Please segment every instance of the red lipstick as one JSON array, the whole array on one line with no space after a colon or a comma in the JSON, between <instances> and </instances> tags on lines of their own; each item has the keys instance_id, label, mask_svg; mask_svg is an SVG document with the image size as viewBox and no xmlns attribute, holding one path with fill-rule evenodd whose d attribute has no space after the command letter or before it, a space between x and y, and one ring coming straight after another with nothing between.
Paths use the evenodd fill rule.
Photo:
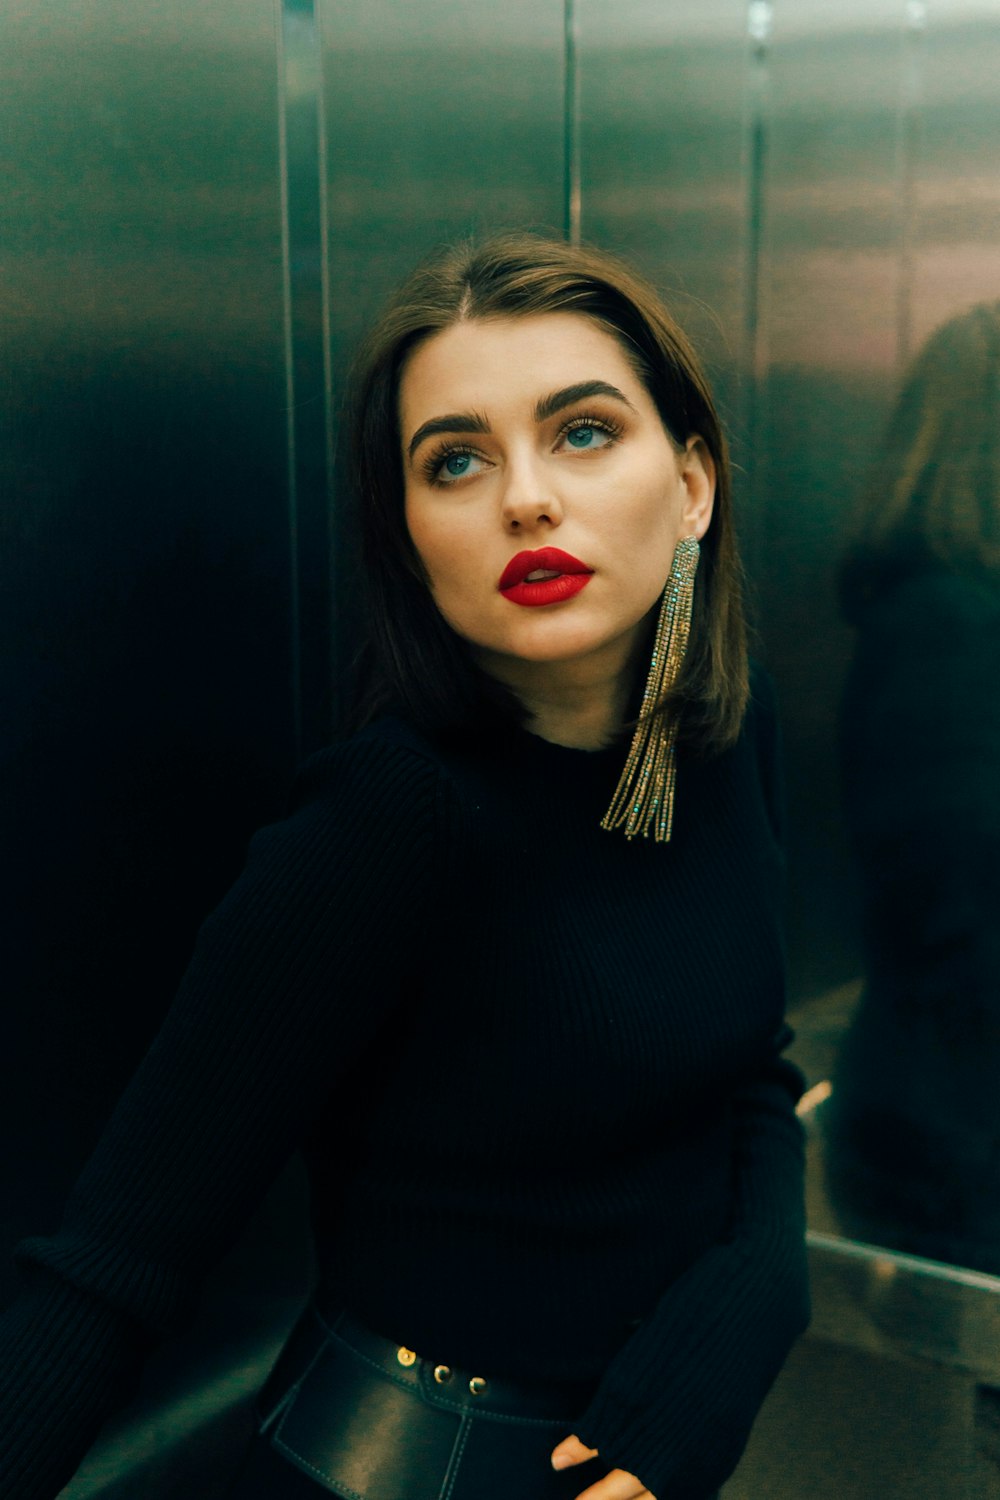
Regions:
<instances>
[{"instance_id":1,"label":"red lipstick","mask_svg":"<svg viewBox=\"0 0 1000 1500\"><path fill-rule=\"evenodd\" d=\"M565 601L581 591L586 585L593 573L586 564L555 547L547 547L537 550L518 553L507 565L498 583L498 589L510 602L528 606L545 605ZM542 572L556 575L539 580L527 581L527 574Z\"/></svg>"}]
</instances>

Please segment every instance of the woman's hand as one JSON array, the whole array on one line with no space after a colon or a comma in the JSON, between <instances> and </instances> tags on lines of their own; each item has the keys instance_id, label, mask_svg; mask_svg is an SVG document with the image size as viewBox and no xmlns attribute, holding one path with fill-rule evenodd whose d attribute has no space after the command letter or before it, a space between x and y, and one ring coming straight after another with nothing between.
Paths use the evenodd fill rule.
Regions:
<instances>
[{"instance_id":1,"label":"woman's hand","mask_svg":"<svg viewBox=\"0 0 1000 1500\"><path fill-rule=\"evenodd\" d=\"M656 1500L636 1477L621 1469L616 1469L577 1496L575 1500ZM582 1463L598 1454L598 1450L586 1448L574 1434L561 1442L552 1452L551 1459L554 1468L561 1469Z\"/></svg>"}]
</instances>

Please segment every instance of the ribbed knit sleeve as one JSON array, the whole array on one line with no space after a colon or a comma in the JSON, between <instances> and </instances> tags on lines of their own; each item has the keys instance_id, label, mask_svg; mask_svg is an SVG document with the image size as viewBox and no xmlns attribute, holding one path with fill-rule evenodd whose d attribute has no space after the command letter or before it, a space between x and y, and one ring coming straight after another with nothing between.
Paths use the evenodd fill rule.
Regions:
<instances>
[{"instance_id":1,"label":"ribbed knit sleeve","mask_svg":"<svg viewBox=\"0 0 1000 1500\"><path fill-rule=\"evenodd\" d=\"M142 1355L156 1336L182 1322L196 1300L203 1274L227 1249L269 1183L320 1111L334 1100L339 1081L396 1005L404 1005L439 904L452 812L448 784L434 764L411 748L363 736L312 759L301 775L292 816L254 836L245 873L200 932L193 960L158 1037L124 1095L71 1196L59 1234L22 1243L18 1253L27 1289L0 1322L0 1492L6 1500L51 1500L67 1482L105 1418L130 1394Z\"/></svg>"},{"instance_id":2,"label":"ribbed knit sleeve","mask_svg":"<svg viewBox=\"0 0 1000 1500\"><path fill-rule=\"evenodd\" d=\"M803 1195L803 1140L794 1105L803 1088L799 1071L778 1056L736 1095L734 1110L734 1219L731 1236L699 1259L671 1288L609 1366L576 1434L588 1446L599 1448L604 1463L633 1472L658 1500L704 1500L730 1476L744 1449L756 1415L792 1344L808 1326L809 1310Z\"/></svg>"}]
</instances>

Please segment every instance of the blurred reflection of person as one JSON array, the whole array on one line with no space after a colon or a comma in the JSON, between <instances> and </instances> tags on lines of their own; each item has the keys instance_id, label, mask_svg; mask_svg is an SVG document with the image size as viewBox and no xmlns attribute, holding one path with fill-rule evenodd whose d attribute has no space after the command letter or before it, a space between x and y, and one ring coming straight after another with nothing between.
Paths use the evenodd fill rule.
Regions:
<instances>
[{"instance_id":1,"label":"blurred reflection of person","mask_svg":"<svg viewBox=\"0 0 1000 1500\"><path fill-rule=\"evenodd\" d=\"M842 606L859 633L843 699L841 741L845 811L859 860L867 963L865 990L841 1052L828 1114L827 1162L830 1193L847 1232L890 1247L1000 1275L1000 750L1000 302L975 307L937 330L917 357L905 381L867 496L863 526L841 569Z\"/></svg>"}]
</instances>

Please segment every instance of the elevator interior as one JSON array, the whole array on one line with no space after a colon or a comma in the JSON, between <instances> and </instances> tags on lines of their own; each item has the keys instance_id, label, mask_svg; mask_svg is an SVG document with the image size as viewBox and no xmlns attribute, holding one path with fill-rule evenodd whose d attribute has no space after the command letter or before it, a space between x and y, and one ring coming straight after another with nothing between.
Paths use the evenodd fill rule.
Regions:
<instances>
[{"instance_id":1,"label":"elevator interior","mask_svg":"<svg viewBox=\"0 0 1000 1500\"><path fill-rule=\"evenodd\" d=\"M510 0L500 8L465 0L216 0L16 0L0 14L4 269L0 452L6 630L3 843L9 861L5 1110L5 1246L49 1223L168 1002L199 923L237 872L249 832L277 812L294 762L338 727L357 604L338 449L340 404L354 342L387 291L423 251L469 231L521 225L593 241L629 255L663 291L706 359L731 436L758 645L783 704L792 835L789 854L791 1005L808 1082L815 1325L776 1388L727 1497L988 1497L1000 1489L1000 1282L991 1271L914 1254L849 1231L825 1187L823 1120L840 1047L867 984L863 903L837 752L843 688L858 638L837 602L845 549L868 525L872 478L903 381L934 335L1000 300L1000 16L988 0L618 0ZM192 1464L222 1465L243 1398L267 1363L307 1277L301 1182L293 1166L212 1284L199 1327L153 1362L140 1407L115 1424L67 1495L176 1494ZM966 1093L989 1089L996 1025L960 1003L956 1050L976 1050ZM262 1340L247 1342L248 1306L261 1309ZM935 681L926 682L928 734L934 734ZM994 806L974 813L988 834ZM1000 941L995 910L985 948Z\"/></svg>"}]
</instances>

